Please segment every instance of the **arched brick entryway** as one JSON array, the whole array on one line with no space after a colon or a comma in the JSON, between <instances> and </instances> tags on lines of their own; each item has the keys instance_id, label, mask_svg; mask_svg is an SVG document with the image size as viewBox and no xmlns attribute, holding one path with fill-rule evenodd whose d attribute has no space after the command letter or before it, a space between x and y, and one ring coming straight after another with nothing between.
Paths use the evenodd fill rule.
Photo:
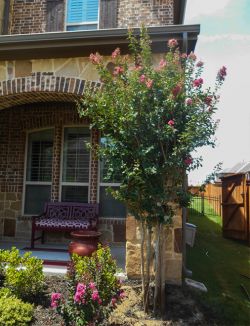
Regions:
<instances>
[{"instance_id":1,"label":"arched brick entryway","mask_svg":"<svg viewBox=\"0 0 250 326\"><path fill-rule=\"evenodd\" d=\"M74 102L82 96L87 86L90 85L93 89L100 86L99 82L85 80L73 77L55 76L54 72L36 72L29 76L0 81L0 109L6 108L29 103L40 102Z\"/></svg>"}]
</instances>

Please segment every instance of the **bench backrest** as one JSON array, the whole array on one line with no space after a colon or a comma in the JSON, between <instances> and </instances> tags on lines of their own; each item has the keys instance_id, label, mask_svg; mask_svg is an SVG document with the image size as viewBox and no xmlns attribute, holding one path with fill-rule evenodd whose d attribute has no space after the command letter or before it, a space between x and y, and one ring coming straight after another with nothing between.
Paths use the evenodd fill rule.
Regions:
<instances>
[{"instance_id":1,"label":"bench backrest","mask_svg":"<svg viewBox=\"0 0 250 326\"><path fill-rule=\"evenodd\" d=\"M49 202L45 204L44 210L44 214L46 218L51 218L68 219L72 220L73 219L97 219L98 217L98 209L99 205L97 204L80 203L70 202Z\"/></svg>"}]
</instances>

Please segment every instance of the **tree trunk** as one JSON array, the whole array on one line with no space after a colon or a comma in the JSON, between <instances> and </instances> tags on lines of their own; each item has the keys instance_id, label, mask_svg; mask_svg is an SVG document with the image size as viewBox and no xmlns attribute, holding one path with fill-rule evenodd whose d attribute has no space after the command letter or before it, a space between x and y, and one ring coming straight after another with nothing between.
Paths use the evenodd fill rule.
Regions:
<instances>
[{"instance_id":1,"label":"tree trunk","mask_svg":"<svg viewBox=\"0 0 250 326\"><path fill-rule=\"evenodd\" d=\"M141 258L141 271L142 287L143 299L145 295L145 270L144 265L145 267L144 252L145 234L145 227L143 219L142 218L140 222L141 240L141 246L140 250ZM144 301L143 303L145 304Z\"/></svg>"},{"instance_id":2,"label":"tree trunk","mask_svg":"<svg viewBox=\"0 0 250 326\"><path fill-rule=\"evenodd\" d=\"M155 256L155 282L154 301L154 305L153 310L155 317L159 311L159 307L161 306L161 280L161 233L162 225L159 223L157 223L156 228L156 237Z\"/></svg>"},{"instance_id":3,"label":"tree trunk","mask_svg":"<svg viewBox=\"0 0 250 326\"><path fill-rule=\"evenodd\" d=\"M146 253L146 270L145 283L144 302L144 310L147 314L148 310L149 300L150 280L150 276L151 258L151 239L152 241L151 232L151 226L147 225L147 230Z\"/></svg>"},{"instance_id":4,"label":"tree trunk","mask_svg":"<svg viewBox=\"0 0 250 326\"><path fill-rule=\"evenodd\" d=\"M161 316L163 319L166 315L166 276L166 268L165 249L165 240L163 235L162 233L161 242L161 254L160 252L161 258L161 297L160 302L161 300L160 310L161 308Z\"/></svg>"}]
</instances>

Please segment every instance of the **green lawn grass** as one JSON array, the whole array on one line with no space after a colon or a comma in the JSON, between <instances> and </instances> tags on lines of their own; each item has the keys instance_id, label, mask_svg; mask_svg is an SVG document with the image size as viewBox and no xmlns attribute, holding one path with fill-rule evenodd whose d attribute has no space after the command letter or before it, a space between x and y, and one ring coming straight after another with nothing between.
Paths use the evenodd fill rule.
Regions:
<instances>
[{"instance_id":1,"label":"green lawn grass","mask_svg":"<svg viewBox=\"0 0 250 326\"><path fill-rule=\"evenodd\" d=\"M204 283L208 289L208 293L199 295L200 302L205 307L208 314L214 317L218 325L226 325L237 326L250 325L250 303L240 288L240 284L244 284L250 295L250 279L244 278L241 273L250 277L250 249L244 244L231 240L222 237L221 228L221 217L214 215L202 216L193 210L188 222L197 225L197 230L194 248L187 247L187 268L193 272L193 279Z\"/></svg>"}]
</instances>

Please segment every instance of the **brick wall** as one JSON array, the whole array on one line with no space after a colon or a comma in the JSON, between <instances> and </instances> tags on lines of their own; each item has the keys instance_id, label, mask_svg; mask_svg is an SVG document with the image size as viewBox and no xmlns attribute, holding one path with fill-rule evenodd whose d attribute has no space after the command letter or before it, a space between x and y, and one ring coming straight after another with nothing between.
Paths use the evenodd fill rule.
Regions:
<instances>
[{"instance_id":1,"label":"brick wall","mask_svg":"<svg viewBox=\"0 0 250 326\"><path fill-rule=\"evenodd\" d=\"M26 132L32 130L54 127L54 139L55 143L53 157L52 200L59 200L60 159L62 138L62 127L65 125L77 125L86 124L89 122L79 118L74 104L68 103L38 103L34 104L30 104L14 107L0 111L0 205L0 217L2 221L2 226L1 235L12 236L16 236L16 240L28 238L30 225L28 222L23 231L18 228L19 221L23 225L22 210L22 201L25 159ZM91 202L96 202L97 194L91 189ZM93 177L96 178L98 172L93 170ZM96 184L96 179L89 184ZM99 166L95 163L95 170Z\"/></svg>"},{"instance_id":2,"label":"brick wall","mask_svg":"<svg viewBox=\"0 0 250 326\"><path fill-rule=\"evenodd\" d=\"M143 23L148 26L153 26L166 25L173 24L174 20L174 0L120 0L118 8L118 27L140 27Z\"/></svg>"},{"instance_id":3,"label":"brick wall","mask_svg":"<svg viewBox=\"0 0 250 326\"><path fill-rule=\"evenodd\" d=\"M118 4L117 27L121 28L126 27L140 27L143 23L148 26L156 26L173 24L174 20L174 0L117 0ZM46 11L47 9L46 0L13 0L11 15L12 15L10 27L10 34L18 34L43 33L46 29ZM64 26L64 22L60 24L60 27ZM62 19L64 19L62 15Z\"/></svg>"},{"instance_id":4,"label":"brick wall","mask_svg":"<svg viewBox=\"0 0 250 326\"><path fill-rule=\"evenodd\" d=\"M62 146L63 126L76 126L88 124L88 121L80 118L73 103L54 102L50 103L38 103L22 105L1 110L0 113L0 221L0 238L13 240L13 236L16 241L24 241L30 239L31 225L31 219L22 215L23 187L25 164L25 155L26 137L27 131L36 130L53 127L54 131L53 162L52 177L51 200L55 201L59 201L60 181L61 151ZM101 218L99 222L99 228L103 234L101 239L109 242L120 242L125 241L125 219ZM98 158L91 152L90 186L90 203L97 203L98 181ZM62 233L58 234L50 234L45 241L64 241L65 239ZM99 139L99 135L98 131L92 130L92 143L95 144Z\"/></svg>"},{"instance_id":5,"label":"brick wall","mask_svg":"<svg viewBox=\"0 0 250 326\"><path fill-rule=\"evenodd\" d=\"M45 32L46 24L46 0L13 0L12 10L11 11L11 15L10 34L22 34L41 33Z\"/></svg>"}]
</instances>

